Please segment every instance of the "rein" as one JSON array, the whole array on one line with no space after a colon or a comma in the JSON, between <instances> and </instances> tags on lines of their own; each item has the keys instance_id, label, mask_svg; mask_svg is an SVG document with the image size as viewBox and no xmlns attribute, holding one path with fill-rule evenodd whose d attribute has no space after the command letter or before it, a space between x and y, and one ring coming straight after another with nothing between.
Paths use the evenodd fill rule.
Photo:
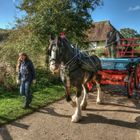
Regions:
<instances>
[{"instance_id":1,"label":"rein","mask_svg":"<svg viewBox=\"0 0 140 140\"><path fill-rule=\"evenodd\" d=\"M81 53L78 49L74 48L75 54L73 57L64 64L60 66L60 69L63 70L69 71L69 73L76 70L76 69L80 67L79 66L78 64L77 67L74 67L75 65L77 61L77 59L81 61L82 63L88 67L91 67L90 64L86 63L87 62L81 59L82 55L85 55ZM97 72L96 66L93 61L92 61L90 56L86 54L85 53L86 56L84 57L88 57L89 60L95 68ZM70 65L73 64L71 67L73 67L73 68L70 69ZM64 43L63 45L64 42L62 42L62 46L64 47ZM65 42L68 46L70 44L67 44L66 40Z\"/></svg>"}]
</instances>

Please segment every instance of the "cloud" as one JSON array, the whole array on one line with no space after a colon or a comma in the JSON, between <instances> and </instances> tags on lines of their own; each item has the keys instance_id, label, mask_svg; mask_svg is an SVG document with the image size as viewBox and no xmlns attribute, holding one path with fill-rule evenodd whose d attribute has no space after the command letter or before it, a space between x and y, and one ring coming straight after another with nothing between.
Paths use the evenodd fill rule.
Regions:
<instances>
[{"instance_id":1,"label":"cloud","mask_svg":"<svg viewBox=\"0 0 140 140\"><path fill-rule=\"evenodd\" d=\"M140 5L137 5L133 7L129 7L128 11L135 11L140 10Z\"/></svg>"}]
</instances>

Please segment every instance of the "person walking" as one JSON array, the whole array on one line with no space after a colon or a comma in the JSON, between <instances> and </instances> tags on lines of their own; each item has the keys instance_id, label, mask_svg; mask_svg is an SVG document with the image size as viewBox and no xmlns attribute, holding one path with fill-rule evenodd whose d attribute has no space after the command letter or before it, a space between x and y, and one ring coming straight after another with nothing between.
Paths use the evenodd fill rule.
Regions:
<instances>
[{"instance_id":1,"label":"person walking","mask_svg":"<svg viewBox=\"0 0 140 140\"><path fill-rule=\"evenodd\" d=\"M35 71L34 66L32 62L29 58L26 53L20 53L17 62L16 70L18 74L17 80L17 84L21 85L20 86L20 94L24 96L25 96L25 101L23 107L25 109L31 107L29 106L32 101L32 94L30 90L31 86L32 83L36 83L35 76Z\"/></svg>"}]
</instances>

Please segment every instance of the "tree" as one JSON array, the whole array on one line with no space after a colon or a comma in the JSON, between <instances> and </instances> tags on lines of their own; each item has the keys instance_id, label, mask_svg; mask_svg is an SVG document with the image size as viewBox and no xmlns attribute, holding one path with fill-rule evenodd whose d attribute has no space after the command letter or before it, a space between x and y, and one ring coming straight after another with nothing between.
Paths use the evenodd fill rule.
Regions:
<instances>
[{"instance_id":1,"label":"tree","mask_svg":"<svg viewBox=\"0 0 140 140\"><path fill-rule=\"evenodd\" d=\"M122 28L124 29L120 29L120 33L126 38L139 37L140 37L140 33L139 35L138 32L136 30L128 28Z\"/></svg>"},{"instance_id":2,"label":"tree","mask_svg":"<svg viewBox=\"0 0 140 140\"><path fill-rule=\"evenodd\" d=\"M81 43L85 37L85 30L87 30L91 24L92 22L91 13L97 6L102 4L102 0L22 0L21 4L18 7L19 9L24 11L27 13L26 17L19 22L19 19L18 21L21 25L28 26L33 35L37 36L41 42L46 43L49 35L52 33L54 33L58 34L63 31L65 32L67 36L71 41ZM20 23L24 22L24 24Z\"/></svg>"}]
</instances>

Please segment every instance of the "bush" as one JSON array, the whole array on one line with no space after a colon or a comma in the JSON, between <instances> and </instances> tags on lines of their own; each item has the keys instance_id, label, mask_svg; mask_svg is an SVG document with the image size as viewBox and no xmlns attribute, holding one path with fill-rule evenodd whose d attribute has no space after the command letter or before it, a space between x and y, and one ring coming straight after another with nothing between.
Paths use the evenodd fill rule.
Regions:
<instances>
[{"instance_id":1,"label":"bush","mask_svg":"<svg viewBox=\"0 0 140 140\"><path fill-rule=\"evenodd\" d=\"M49 70L46 68L37 68L36 71L36 78L37 82L34 86L33 88L36 90L42 89L52 85L61 85L61 81L59 77L60 76L55 76L51 74Z\"/></svg>"},{"instance_id":2,"label":"bush","mask_svg":"<svg viewBox=\"0 0 140 140\"><path fill-rule=\"evenodd\" d=\"M0 74L1 72L0 77L0 84L7 88L8 89L13 89L14 88L16 83L15 82L15 74L16 76L15 71L13 67L11 67L11 65L7 63L1 62L0 65Z\"/></svg>"}]
</instances>

